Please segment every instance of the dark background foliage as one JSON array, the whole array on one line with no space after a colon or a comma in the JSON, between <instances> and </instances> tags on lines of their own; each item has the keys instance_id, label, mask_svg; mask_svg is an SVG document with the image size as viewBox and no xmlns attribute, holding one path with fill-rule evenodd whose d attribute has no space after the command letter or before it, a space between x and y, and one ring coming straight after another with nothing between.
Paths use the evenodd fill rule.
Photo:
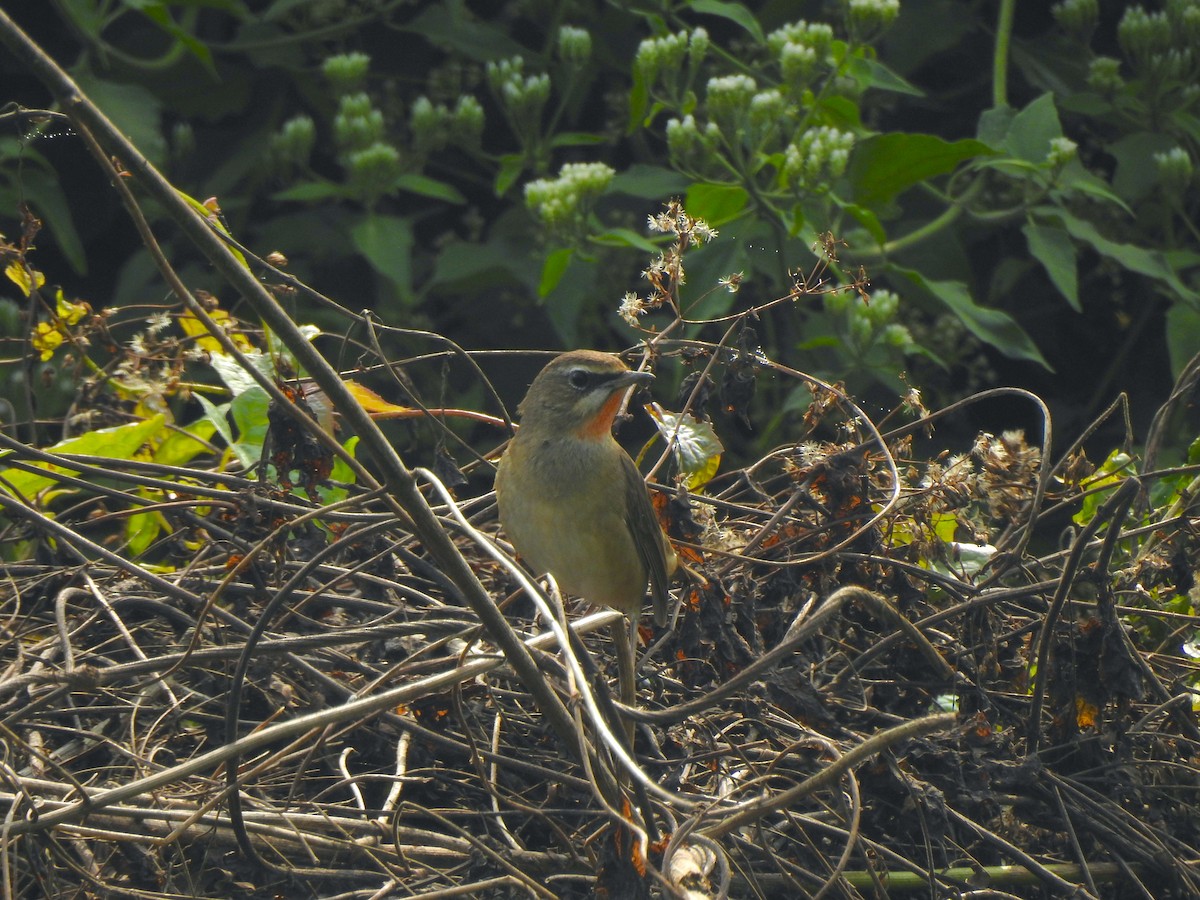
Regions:
<instances>
[{"instance_id":1,"label":"dark background foliage","mask_svg":"<svg viewBox=\"0 0 1200 900\"><path fill-rule=\"evenodd\" d=\"M673 195L722 233L689 263L685 300L693 318L720 316L783 296L816 262L812 247L828 231L841 241L841 270L864 268L874 290L894 291L896 303L870 307L808 298L774 311L755 331L767 355L891 406L903 373L939 405L996 382L1027 386L1048 400L1061 434L1075 434L1122 390L1131 396L1135 423L1142 427L1200 341L1197 290L1195 57L1188 44L1199 14L1189 1L1139 7L1083 0L1055 5L921 0L900 6L777 2L385 2L381 0L154 2L62 1L11 5L13 14L182 189L199 200L214 196L233 235L255 252L283 251L290 272L352 309L371 308L387 323L441 332L467 348L626 346L638 336L615 313L623 293L641 290L650 246L644 220ZM46 221L36 260L52 281L98 308L160 302L166 294L112 194L72 136L13 117L2 134L0 225L15 234L22 198ZM780 104L777 120L761 127L720 109L714 80L740 77ZM822 126L850 144L838 162L818 156L807 175L784 158ZM704 28L708 50L699 61L654 61L644 42L693 35ZM554 182L563 163L602 162L613 171L592 197ZM31 77L0 55L5 100L40 109L49 101ZM670 120L721 125L720 146L672 147ZM540 178L579 203L557 218L545 216L522 190ZM963 431L1034 423L1024 408L981 405ZM192 287L220 292L210 272L167 234L169 253ZM752 419L760 435L806 399L768 392ZM778 49L816 46L812 70L789 77ZM829 25L833 40L786 31L800 19ZM737 296L715 288L717 279L739 271L746 280ZM335 326L322 311L297 304L296 319ZM533 365L503 382L511 397ZM715 340L714 327L697 325L687 333ZM642 324L661 328L667 318L651 313Z\"/></svg>"}]
</instances>

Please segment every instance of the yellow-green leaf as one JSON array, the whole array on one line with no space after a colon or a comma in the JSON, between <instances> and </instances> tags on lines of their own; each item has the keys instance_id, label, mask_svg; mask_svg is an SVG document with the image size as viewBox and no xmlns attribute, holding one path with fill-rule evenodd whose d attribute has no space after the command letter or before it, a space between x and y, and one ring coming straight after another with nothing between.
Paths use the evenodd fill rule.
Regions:
<instances>
[{"instance_id":1,"label":"yellow-green leaf","mask_svg":"<svg viewBox=\"0 0 1200 900\"><path fill-rule=\"evenodd\" d=\"M66 440L47 449L49 453L87 455L115 459L132 459L147 442L157 437L166 430L166 420L162 414L146 420L94 431ZM49 464L38 464L47 474L42 474L11 468L0 469L0 489L10 490L29 500L57 482L56 473L76 474L71 468ZM11 454L5 452L0 459Z\"/></svg>"},{"instance_id":2,"label":"yellow-green leaf","mask_svg":"<svg viewBox=\"0 0 1200 900\"><path fill-rule=\"evenodd\" d=\"M715 475L719 467L723 446L709 422L699 421L689 414L680 414L669 412L657 404L652 404L647 408L653 418L660 433L670 444L674 458L687 488L693 491L699 490Z\"/></svg>"},{"instance_id":3,"label":"yellow-green leaf","mask_svg":"<svg viewBox=\"0 0 1200 900\"><path fill-rule=\"evenodd\" d=\"M5 274L23 293L27 298L33 290L39 288L46 282L43 274L33 269L21 261L14 259L5 268Z\"/></svg>"},{"instance_id":4,"label":"yellow-green leaf","mask_svg":"<svg viewBox=\"0 0 1200 900\"><path fill-rule=\"evenodd\" d=\"M31 346L38 351L40 359L43 363L49 360L64 340L64 334L54 325L47 322L38 322L31 337Z\"/></svg>"},{"instance_id":5,"label":"yellow-green leaf","mask_svg":"<svg viewBox=\"0 0 1200 900\"><path fill-rule=\"evenodd\" d=\"M67 326L73 326L92 311L89 304L83 301L75 302L66 299L60 287L56 294L56 314Z\"/></svg>"}]
</instances>

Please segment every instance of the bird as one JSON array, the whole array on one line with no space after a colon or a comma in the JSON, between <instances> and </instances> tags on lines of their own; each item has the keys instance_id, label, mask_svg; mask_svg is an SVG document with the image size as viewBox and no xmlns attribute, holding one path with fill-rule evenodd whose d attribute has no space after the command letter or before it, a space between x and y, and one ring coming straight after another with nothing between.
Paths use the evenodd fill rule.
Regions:
<instances>
[{"instance_id":1,"label":"bird","mask_svg":"<svg viewBox=\"0 0 1200 900\"><path fill-rule=\"evenodd\" d=\"M495 483L500 523L519 556L538 574L550 573L563 590L593 603L621 609L631 623L623 641L617 641L621 701L631 706L635 698L633 652L637 622L643 610L649 584L655 622L661 626L668 622L669 582L678 560L655 514L643 476L611 432L615 417L628 388L650 384L652 373L631 371L616 354L580 349L556 357L535 377L518 409L520 427L499 462Z\"/></svg>"}]
</instances>

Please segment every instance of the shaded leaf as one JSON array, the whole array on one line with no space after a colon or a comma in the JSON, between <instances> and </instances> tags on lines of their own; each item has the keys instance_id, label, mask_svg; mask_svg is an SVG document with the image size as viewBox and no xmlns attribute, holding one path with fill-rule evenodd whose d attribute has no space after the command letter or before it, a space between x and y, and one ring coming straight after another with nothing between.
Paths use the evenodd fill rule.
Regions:
<instances>
[{"instance_id":1,"label":"shaded leaf","mask_svg":"<svg viewBox=\"0 0 1200 900\"><path fill-rule=\"evenodd\" d=\"M1000 310L979 306L964 283L957 281L935 281L914 270L895 268L893 270L930 294L953 312L970 332L982 341L998 349L1012 358L1033 361L1050 370L1051 368L1029 336L1009 314Z\"/></svg>"},{"instance_id":2,"label":"shaded leaf","mask_svg":"<svg viewBox=\"0 0 1200 900\"><path fill-rule=\"evenodd\" d=\"M603 143L607 140L604 135L588 132L562 132L554 135L551 139L551 146L556 148L561 147L594 145Z\"/></svg>"},{"instance_id":3,"label":"shaded leaf","mask_svg":"<svg viewBox=\"0 0 1200 900\"><path fill-rule=\"evenodd\" d=\"M526 54L527 50L510 36L508 32L478 19L467 7L463 0L446 0L446 2L430 5L402 29L419 36L440 49L458 52L471 59L481 62Z\"/></svg>"},{"instance_id":4,"label":"shaded leaf","mask_svg":"<svg viewBox=\"0 0 1200 900\"><path fill-rule=\"evenodd\" d=\"M501 157L494 184L494 189L497 197L504 196L524 171L525 157L520 154L507 154Z\"/></svg>"},{"instance_id":5,"label":"shaded leaf","mask_svg":"<svg viewBox=\"0 0 1200 900\"><path fill-rule=\"evenodd\" d=\"M129 138L150 161L161 167L167 156L167 143L161 128L162 104L150 89L141 85L108 81L96 76L86 64L73 68L71 74L81 89Z\"/></svg>"},{"instance_id":6,"label":"shaded leaf","mask_svg":"<svg viewBox=\"0 0 1200 900\"><path fill-rule=\"evenodd\" d=\"M1067 233L1061 228L1029 222L1023 229L1031 254L1040 262L1056 287L1076 312L1082 311L1078 295L1078 279L1076 253L1074 245Z\"/></svg>"},{"instance_id":7,"label":"shaded leaf","mask_svg":"<svg viewBox=\"0 0 1200 900\"><path fill-rule=\"evenodd\" d=\"M1015 157L1037 164L1045 163L1049 152L1051 139L1064 136L1052 93L1044 93L1013 116L1002 144L1003 148Z\"/></svg>"},{"instance_id":8,"label":"shaded leaf","mask_svg":"<svg viewBox=\"0 0 1200 900\"><path fill-rule=\"evenodd\" d=\"M407 218L377 213L371 213L351 227L351 236L355 245L373 268L390 281L404 300L411 300L413 295L411 279L411 254L413 243L412 222Z\"/></svg>"},{"instance_id":9,"label":"shaded leaf","mask_svg":"<svg viewBox=\"0 0 1200 900\"><path fill-rule=\"evenodd\" d=\"M393 185L396 189L455 204L465 204L467 201L465 197L457 188L450 184L418 173L407 173L398 177Z\"/></svg>"},{"instance_id":10,"label":"shaded leaf","mask_svg":"<svg viewBox=\"0 0 1200 900\"><path fill-rule=\"evenodd\" d=\"M874 58L854 56L849 62L848 67L849 74L865 87L920 97L926 96L924 92Z\"/></svg>"},{"instance_id":11,"label":"shaded leaf","mask_svg":"<svg viewBox=\"0 0 1200 900\"><path fill-rule=\"evenodd\" d=\"M911 133L890 133L869 137L859 142L852 152L847 175L852 184L855 201L863 206L878 206L888 202L901 192L931 177L952 171L963 161L996 152L981 141L970 139L948 142L934 135Z\"/></svg>"},{"instance_id":12,"label":"shaded leaf","mask_svg":"<svg viewBox=\"0 0 1200 900\"><path fill-rule=\"evenodd\" d=\"M1171 306L1166 315L1166 342L1172 375L1177 377L1192 358L1200 352L1200 312L1185 304L1178 303Z\"/></svg>"},{"instance_id":13,"label":"shaded leaf","mask_svg":"<svg viewBox=\"0 0 1200 900\"><path fill-rule=\"evenodd\" d=\"M322 180L302 182L276 192L272 195L272 199L280 201L312 201L346 197L350 196L350 192L345 186L332 181Z\"/></svg>"},{"instance_id":14,"label":"shaded leaf","mask_svg":"<svg viewBox=\"0 0 1200 900\"><path fill-rule=\"evenodd\" d=\"M1162 253L1140 247L1111 240L1103 236L1093 224L1061 209L1044 207L1034 211L1046 214L1046 218L1057 217L1072 237L1089 245L1102 255L1112 259L1124 267L1131 270L1166 283L1181 297L1193 301L1197 299L1196 293L1182 283L1177 274Z\"/></svg>"},{"instance_id":15,"label":"shaded leaf","mask_svg":"<svg viewBox=\"0 0 1200 900\"><path fill-rule=\"evenodd\" d=\"M608 192L648 199L666 199L672 196L682 196L690 183L688 179L677 171L663 167L641 163L636 163L616 175L609 184Z\"/></svg>"},{"instance_id":16,"label":"shaded leaf","mask_svg":"<svg viewBox=\"0 0 1200 900\"><path fill-rule=\"evenodd\" d=\"M690 5L692 10L698 13L718 16L736 24L745 30L760 44L765 42L765 38L758 20L754 14L742 4L725 0L694 0Z\"/></svg>"},{"instance_id":17,"label":"shaded leaf","mask_svg":"<svg viewBox=\"0 0 1200 900\"><path fill-rule=\"evenodd\" d=\"M549 254L544 263L538 289L539 296L545 299L558 285L566 271L574 255L574 248L562 248Z\"/></svg>"},{"instance_id":18,"label":"shaded leaf","mask_svg":"<svg viewBox=\"0 0 1200 900\"><path fill-rule=\"evenodd\" d=\"M656 254L660 252L660 247L647 237L628 228L613 228L598 235L594 236L593 240L597 243L609 246L618 246L634 248L650 254Z\"/></svg>"}]
</instances>

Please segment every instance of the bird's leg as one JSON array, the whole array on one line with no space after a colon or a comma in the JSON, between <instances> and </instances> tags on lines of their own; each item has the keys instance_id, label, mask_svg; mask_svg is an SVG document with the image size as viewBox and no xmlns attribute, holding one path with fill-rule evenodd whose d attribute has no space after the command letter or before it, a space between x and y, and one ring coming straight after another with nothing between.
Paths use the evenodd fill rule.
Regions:
<instances>
[{"instance_id":1,"label":"bird's leg","mask_svg":"<svg viewBox=\"0 0 1200 900\"><path fill-rule=\"evenodd\" d=\"M610 632L616 650L618 667L619 700L623 705L631 707L635 704L636 696L636 623L623 618L613 623ZM631 752L633 748L634 725L632 721L627 720L623 723L628 745Z\"/></svg>"}]
</instances>

